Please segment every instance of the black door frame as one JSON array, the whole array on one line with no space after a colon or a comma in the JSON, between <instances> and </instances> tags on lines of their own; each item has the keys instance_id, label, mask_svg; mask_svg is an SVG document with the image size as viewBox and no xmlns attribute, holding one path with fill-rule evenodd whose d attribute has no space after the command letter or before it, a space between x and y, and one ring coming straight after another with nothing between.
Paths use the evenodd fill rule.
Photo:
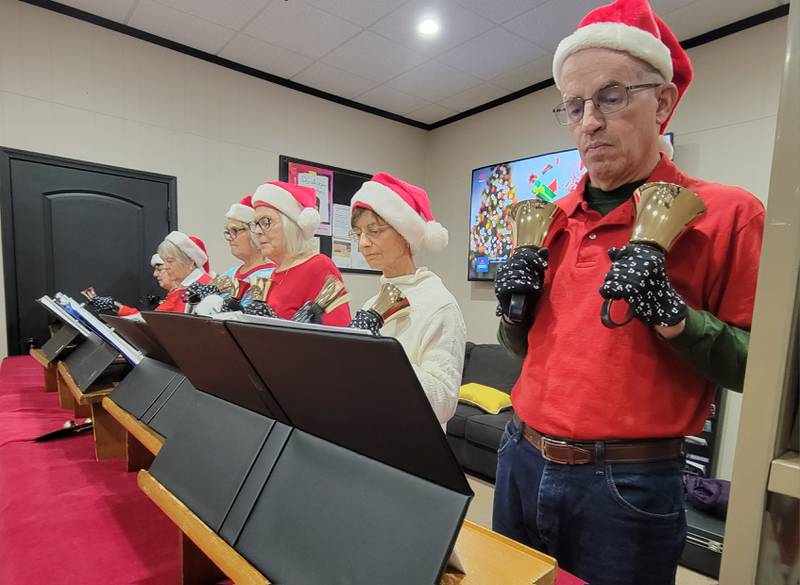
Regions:
<instances>
[{"instance_id":1,"label":"black door frame","mask_svg":"<svg viewBox=\"0 0 800 585\"><path fill-rule=\"evenodd\" d=\"M14 251L14 242L15 228L13 220L11 174L11 161L16 160L35 162L78 170L109 174L123 177L165 183L168 191L168 226L171 231L177 229L177 177L67 158L21 150L0 146L0 224L2 231L3 280L5 289L5 309L7 346L10 352L12 340L19 335L18 302L16 280L16 261Z\"/></svg>"}]
</instances>

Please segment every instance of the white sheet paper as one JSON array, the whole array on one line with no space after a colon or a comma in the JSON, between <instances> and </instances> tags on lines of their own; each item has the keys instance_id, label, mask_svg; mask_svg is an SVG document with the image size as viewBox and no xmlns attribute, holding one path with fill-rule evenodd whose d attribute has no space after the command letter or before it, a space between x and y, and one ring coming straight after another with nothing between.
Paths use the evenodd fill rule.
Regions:
<instances>
[{"instance_id":1,"label":"white sheet paper","mask_svg":"<svg viewBox=\"0 0 800 585\"><path fill-rule=\"evenodd\" d=\"M352 263L352 252L353 242L349 239L345 239L333 238L332 243L332 259L335 265L340 268L350 268Z\"/></svg>"},{"instance_id":2,"label":"white sheet paper","mask_svg":"<svg viewBox=\"0 0 800 585\"><path fill-rule=\"evenodd\" d=\"M351 227L351 214L350 207L347 205L333 204L333 218L332 233L333 237L342 239L349 238L349 234Z\"/></svg>"}]
</instances>

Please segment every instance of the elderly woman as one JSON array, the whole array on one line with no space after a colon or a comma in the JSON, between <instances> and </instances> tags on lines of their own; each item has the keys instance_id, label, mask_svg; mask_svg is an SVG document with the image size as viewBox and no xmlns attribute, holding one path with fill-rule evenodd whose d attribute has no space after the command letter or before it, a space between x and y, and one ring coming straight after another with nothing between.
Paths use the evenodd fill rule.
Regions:
<instances>
[{"instance_id":1,"label":"elderly woman","mask_svg":"<svg viewBox=\"0 0 800 585\"><path fill-rule=\"evenodd\" d=\"M230 268L221 275L249 284L256 279L268 279L276 267L272 261L265 261L251 233L249 225L253 222L255 214L252 204L252 196L247 195L238 202L231 205L226 215L223 234L229 245L231 254L242 262ZM251 297L252 292L248 287L238 299L232 299L230 292L224 292L217 294L211 288L206 292L212 292L200 301L195 309L196 313L209 316L222 311L237 309L247 305Z\"/></svg>"},{"instance_id":2,"label":"elderly woman","mask_svg":"<svg viewBox=\"0 0 800 585\"><path fill-rule=\"evenodd\" d=\"M293 318L301 307L316 299L329 277L342 281L340 272L328 256L312 251L311 241L320 222L320 217L315 207L316 192L311 188L278 181L261 184L252 197L255 215L250 227L263 257L268 258L276 264L265 302L279 318L289 319ZM321 322L328 325L347 326L351 320L349 304L343 303L321 315Z\"/></svg>"},{"instance_id":3,"label":"elderly woman","mask_svg":"<svg viewBox=\"0 0 800 585\"><path fill-rule=\"evenodd\" d=\"M196 283L207 284L211 279L209 273L209 261L204 242L195 236L189 236L181 232L173 231L158 246L157 253L151 260L154 270L154 275L162 288L168 291L167 296L155 310L163 312L186 312L187 304L183 296L189 286ZM121 316L132 316L138 314L138 310L115 302L111 297L95 297L89 301L94 309L101 312L106 311L115 312ZM159 268L157 262L162 263Z\"/></svg>"},{"instance_id":4,"label":"elderly woman","mask_svg":"<svg viewBox=\"0 0 800 585\"><path fill-rule=\"evenodd\" d=\"M351 201L351 236L371 268L382 271L381 285L392 284L409 300L411 310L379 324L381 335L395 337L402 345L439 422L444 426L454 413L458 402L465 351L466 331L461 311L455 299L436 274L424 267L417 268L414 256L420 250L440 251L447 245L448 233L432 216L428 196L424 190L384 173L379 173L363 184ZM376 297L372 297L356 316L352 326L370 328L368 310L374 306Z\"/></svg>"}]
</instances>

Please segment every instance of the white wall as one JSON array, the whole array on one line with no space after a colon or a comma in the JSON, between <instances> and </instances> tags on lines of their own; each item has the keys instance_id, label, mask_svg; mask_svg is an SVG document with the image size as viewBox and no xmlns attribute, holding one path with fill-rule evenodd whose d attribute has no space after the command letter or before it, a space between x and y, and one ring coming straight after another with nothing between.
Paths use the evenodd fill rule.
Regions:
<instances>
[{"instance_id":1,"label":"white wall","mask_svg":"<svg viewBox=\"0 0 800 585\"><path fill-rule=\"evenodd\" d=\"M785 48L786 19L782 18L689 51L694 64L696 78L674 116L670 129L675 132L676 162L685 172L705 179L741 185L766 201L768 189L783 57ZM434 213L450 231L450 244L446 253L426 259L430 267L441 275L460 303L467 323L469 340L491 342L495 339L497 320L494 314L496 304L491 283L470 283L466 281L469 202L471 169L490 164L572 147L570 135L554 121L551 110L560 99L556 88L549 88L500 107L433 131L429 152L426 184L432 197ZM741 400L739 395L728 393L720 461L720 475L729 478Z\"/></svg>"},{"instance_id":2,"label":"white wall","mask_svg":"<svg viewBox=\"0 0 800 585\"><path fill-rule=\"evenodd\" d=\"M11 0L0 0L0 145L71 158L177 176L179 229L205 237L214 268L222 271L234 263L220 234L227 207L263 181L278 179L278 158L280 153L364 172L390 171L413 182L423 182L428 132L300 93L56 13ZM375 292L376 276L348 275L344 278L358 306ZM0 322L0 355L6 355L5 324ZM5 318L4 296L0 291L0 320Z\"/></svg>"}]
</instances>

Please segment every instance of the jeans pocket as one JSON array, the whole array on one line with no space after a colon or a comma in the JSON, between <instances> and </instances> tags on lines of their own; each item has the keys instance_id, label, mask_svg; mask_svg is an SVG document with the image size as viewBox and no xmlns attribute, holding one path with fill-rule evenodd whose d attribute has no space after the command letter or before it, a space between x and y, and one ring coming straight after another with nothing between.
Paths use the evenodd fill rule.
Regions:
<instances>
[{"instance_id":1,"label":"jeans pocket","mask_svg":"<svg viewBox=\"0 0 800 585\"><path fill-rule=\"evenodd\" d=\"M513 441L514 436L519 432L514 425L512 421L508 421L500 440L499 446L497 452L498 457L502 455Z\"/></svg>"},{"instance_id":2,"label":"jeans pocket","mask_svg":"<svg viewBox=\"0 0 800 585\"><path fill-rule=\"evenodd\" d=\"M680 467L672 462L663 463L606 465L605 473L607 486L612 500L632 515L640 518L658 521L672 522L678 519L685 506L684 490L680 475Z\"/></svg>"}]
</instances>

